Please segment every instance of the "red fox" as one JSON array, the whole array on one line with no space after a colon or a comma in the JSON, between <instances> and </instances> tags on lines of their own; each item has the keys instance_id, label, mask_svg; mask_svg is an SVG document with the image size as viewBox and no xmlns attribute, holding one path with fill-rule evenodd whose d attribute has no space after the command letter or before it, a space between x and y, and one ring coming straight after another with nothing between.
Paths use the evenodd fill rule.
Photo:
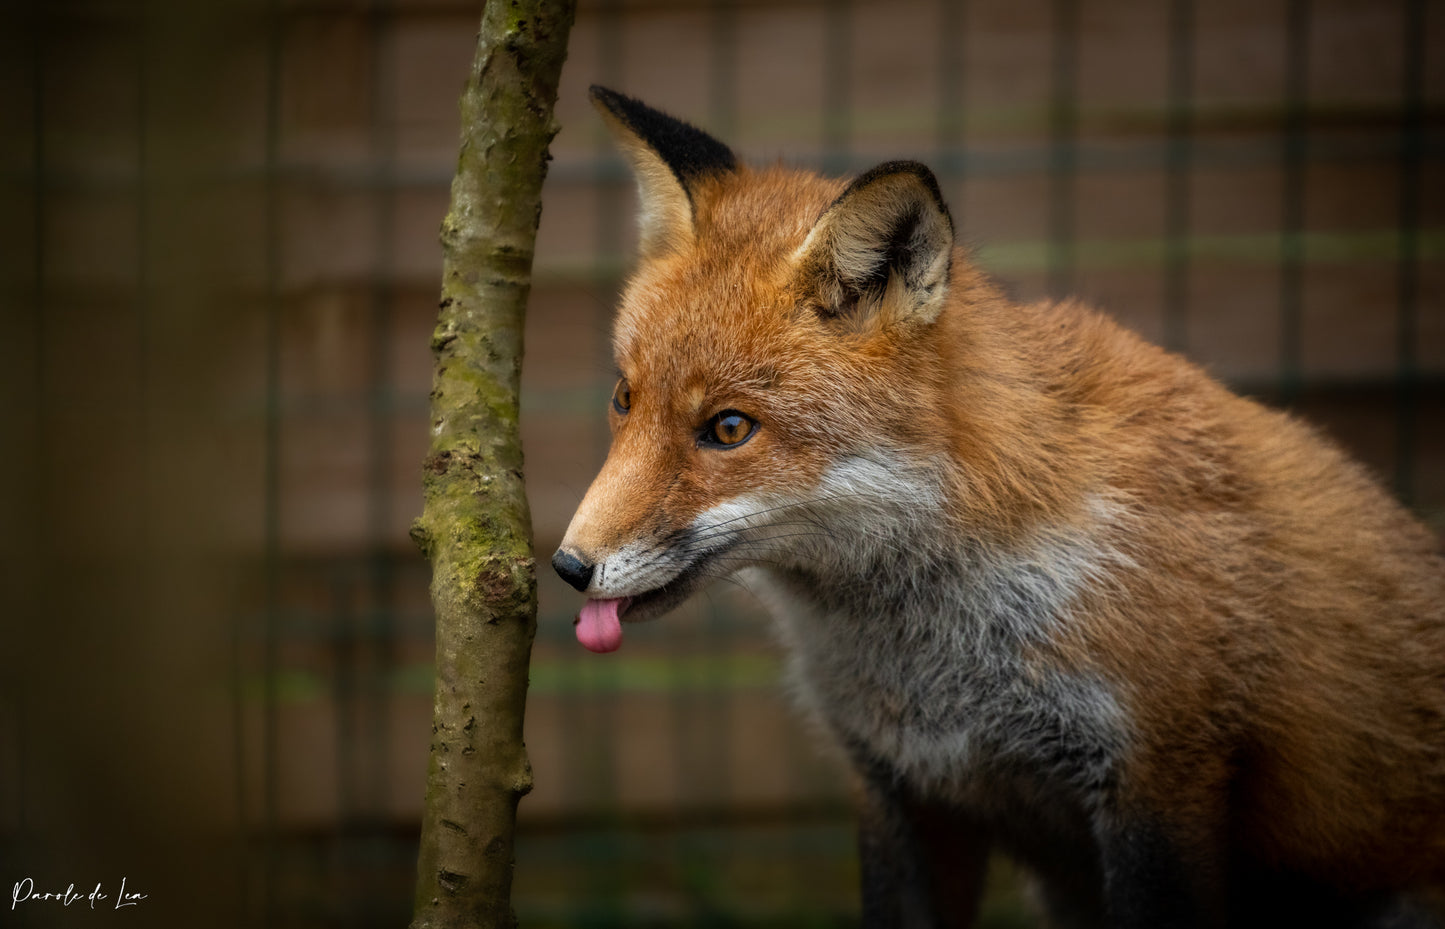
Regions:
<instances>
[{"instance_id":1,"label":"red fox","mask_svg":"<svg viewBox=\"0 0 1445 929\"><path fill-rule=\"evenodd\" d=\"M624 623L655 619L716 578L740 571L778 619L797 693L853 762L865 787L860 844L865 926L971 926L989 851L1004 851L1034 870L1052 923L1067 927L1438 926L1445 875L1445 562L1439 541L1331 443L1298 421L1232 393L1194 366L1073 302L1020 305L1004 298L955 243L952 222L934 175L922 164L896 160L844 181L780 166L751 168L702 130L597 86L590 94L632 165L640 194L640 264L622 296L613 339L620 376L611 399L612 448L552 560L561 577L587 596L575 634L593 652L618 648Z\"/></svg>"}]
</instances>

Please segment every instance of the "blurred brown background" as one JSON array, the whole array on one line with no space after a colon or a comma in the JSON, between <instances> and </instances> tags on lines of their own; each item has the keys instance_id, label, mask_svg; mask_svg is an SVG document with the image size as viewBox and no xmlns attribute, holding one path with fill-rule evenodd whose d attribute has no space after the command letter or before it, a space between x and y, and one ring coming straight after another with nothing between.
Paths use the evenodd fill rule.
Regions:
<instances>
[{"instance_id":1,"label":"blurred brown background","mask_svg":"<svg viewBox=\"0 0 1445 929\"><path fill-rule=\"evenodd\" d=\"M126 914L138 925L382 926L407 920L430 721L431 639L426 567L406 537L418 511L440 250L436 242L457 148L456 100L472 54L479 4L449 0L37 1L0 13L0 296L0 489L0 883L140 889L151 896ZM1205 365L1240 389L1298 409L1368 462L1438 528L1445 526L1445 175L1440 162L1445 124L1445 4L1436 0L776 0L582 0L564 76L528 326L523 421L538 552L549 556L605 451L609 313L633 246L631 183L586 101L587 84L604 83L700 124L748 158L859 172L886 158L919 158L937 169L962 238L1020 300L1074 293ZM856 911L847 779L788 708L765 618L745 593L723 585L603 658L583 653L571 636L577 596L545 571L527 728L538 788L522 803L516 901L523 925L846 925ZM1012 873L999 869L988 925L1032 925ZM4 914L21 925L48 926L87 915L30 902Z\"/></svg>"}]
</instances>

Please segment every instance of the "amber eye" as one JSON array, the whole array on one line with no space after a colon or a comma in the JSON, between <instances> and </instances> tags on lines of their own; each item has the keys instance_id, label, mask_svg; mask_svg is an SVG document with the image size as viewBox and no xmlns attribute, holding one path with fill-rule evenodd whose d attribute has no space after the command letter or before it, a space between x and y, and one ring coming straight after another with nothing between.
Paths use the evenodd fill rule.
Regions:
<instances>
[{"instance_id":1,"label":"amber eye","mask_svg":"<svg viewBox=\"0 0 1445 929\"><path fill-rule=\"evenodd\" d=\"M616 386L612 398L613 408L620 414L626 414L630 409L631 404L630 387L626 378L620 378Z\"/></svg>"},{"instance_id":2,"label":"amber eye","mask_svg":"<svg viewBox=\"0 0 1445 929\"><path fill-rule=\"evenodd\" d=\"M755 432L757 424L753 419L735 410L726 410L716 415L709 423L702 436L703 444L715 447L735 447L746 441Z\"/></svg>"}]
</instances>

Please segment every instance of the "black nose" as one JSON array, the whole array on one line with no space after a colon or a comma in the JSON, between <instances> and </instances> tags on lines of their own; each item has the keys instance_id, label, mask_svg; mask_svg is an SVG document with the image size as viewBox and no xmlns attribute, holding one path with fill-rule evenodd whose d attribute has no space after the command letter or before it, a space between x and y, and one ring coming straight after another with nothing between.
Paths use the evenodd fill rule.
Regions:
<instances>
[{"instance_id":1,"label":"black nose","mask_svg":"<svg viewBox=\"0 0 1445 929\"><path fill-rule=\"evenodd\" d=\"M594 565L586 563L563 549L559 549L554 555L551 561L553 567L560 577L577 590L582 591L586 589L590 583Z\"/></svg>"}]
</instances>

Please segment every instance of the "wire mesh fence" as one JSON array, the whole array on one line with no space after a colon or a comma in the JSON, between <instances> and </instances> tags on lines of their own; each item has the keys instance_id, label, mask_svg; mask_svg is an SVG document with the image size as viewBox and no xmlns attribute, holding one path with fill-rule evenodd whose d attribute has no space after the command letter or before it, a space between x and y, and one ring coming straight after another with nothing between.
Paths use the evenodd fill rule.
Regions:
<instances>
[{"instance_id":1,"label":"wire mesh fence","mask_svg":"<svg viewBox=\"0 0 1445 929\"><path fill-rule=\"evenodd\" d=\"M3 31L5 162L6 423L7 580L18 652L46 656L5 681L0 806L7 867L34 868L39 845L60 862L97 830L123 845L163 810L213 835L245 836L217 852L244 925L396 925L408 916L429 727L431 640L426 568L406 537L419 505L439 253L435 242L455 158L457 89L470 58L478 8L450 0L280 0L203 5L99 1L26 5ZM588 83L613 86L706 127L746 157L851 173L902 156L933 165L971 255L1022 300L1078 295L1251 393L1297 408L1382 474L1437 528L1445 527L1445 200L1442 196L1445 7L1424 1L962 0L583 1L565 73L526 341L524 432L538 551L550 554L605 451L611 308L633 252L631 180L585 101ZM746 592L722 587L629 638L626 652L604 659L579 653L570 634L576 594L544 575L527 726L538 789L522 803L516 901L523 925L831 925L857 918L847 776L789 708L767 622ZM55 698L57 712L112 719L114 759L99 777L133 810L72 819L52 813L83 790L83 753L32 720L56 681L88 686ZM1031 925L1019 878L1001 864L987 914L991 925ZM166 735L187 723L202 731L178 763ZM163 897L177 879L159 863L149 875ZM87 642L63 667L50 651L63 642Z\"/></svg>"}]
</instances>

